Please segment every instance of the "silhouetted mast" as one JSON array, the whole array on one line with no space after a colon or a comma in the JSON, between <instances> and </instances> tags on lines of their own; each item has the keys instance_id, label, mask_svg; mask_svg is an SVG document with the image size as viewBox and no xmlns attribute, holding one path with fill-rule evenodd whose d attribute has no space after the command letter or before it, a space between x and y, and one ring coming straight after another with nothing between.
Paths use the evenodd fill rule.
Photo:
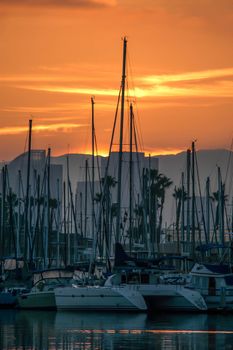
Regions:
<instances>
[{"instance_id":1,"label":"silhouetted mast","mask_svg":"<svg viewBox=\"0 0 233 350\"><path fill-rule=\"evenodd\" d=\"M185 225L184 220L185 216L184 207L185 194L184 187L184 173L182 172L182 190L181 207L181 239L183 246L182 246L184 251L184 240L185 242L184 233L184 227ZM178 253L180 253L180 248L178 245ZM183 251L182 252L183 254Z\"/></svg>"},{"instance_id":2,"label":"silhouetted mast","mask_svg":"<svg viewBox=\"0 0 233 350\"><path fill-rule=\"evenodd\" d=\"M24 247L24 256L27 260L27 258L29 254L29 235L28 218L29 198L30 177L31 159L31 144L32 124L32 120L29 120L29 130L28 147L28 151L27 170L26 191L25 210L25 228Z\"/></svg>"},{"instance_id":3,"label":"silhouetted mast","mask_svg":"<svg viewBox=\"0 0 233 350\"><path fill-rule=\"evenodd\" d=\"M130 107L130 151L129 170L129 244L130 252L131 254L132 245L132 241L133 227L132 223L133 211L133 158L132 160L133 152L133 117L134 119L133 111L133 107L131 102Z\"/></svg>"},{"instance_id":4,"label":"silhouetted mast","mask_svg":"<svg viewBox=\"0 0 233 350\"><path fill-rule=\"evenodd\" d=\"M86 239L87 235L87 188L88 172L88 161L86 158L85 163L85 190L84 207L84 236Z\"/></svg>"},{"instance_id":5,"label":"silhouetted mast","mask_svg":"<svg viewBox=\"0 0 233 350\"><path fill-rule=\"evenodd\" d=\"M210 179L211 178L207 177L206 184L206 223L207 239L207 243L211 242L210 241Z\"/></svg>"},{"instance_id":6,"label":"silhouetted mast","mask_svg":"<svg viewBox=\"0 0 233 350\"><path fill-rule=\"evenodd\" d=\"M186 221L186 236L188 252L190 253L190 168L191 152L189 148L187 151L187 204Z\"/></svg>"},{"instance_id":7,"label":"silhouetted mast","mask_svg":"<svg viewBox=\"0 0 233 350\"><path fill-rule=\"evenodd\" d=\"M121 109L120 130L119 146L118 171L118 182L117 203L117 212L116 233L116 242L119 242L120 240L121 217L121 193L122 171L122 161L123 143L123 139L124 117L124 105L125 91L126 69L126 57L127 45L127 41L126 37L124 37L123 50L123 61L122 72L121 93L122 91L121 98Z\"/></svg>"},{"instance_id":8,"label":"silhouetted mast","mask_svg":"<svg viewBox=\"0 0 233 350\"><path fill-rule=\"evenodd\" d=\"M192 142L192 254L194 257L195 253L195 144L196 143Z\"/></svg>"},{"instance_id":9,"label":"silhouetted mast","mask_svg":"<svg viewBox=\"0 0 233 350\"><path fill-rule=\"evenodd\" d=\"M92 197L92 222L91 220L92 228L92 238L94 238L95 214L95 210L94 206L95 202L94 200L95 192L95 182L94 184L95 178L95 167L94 169L95 163L95 133L94 114L94 99L92 96L91 100L92 110Z\"/></svg>"}]
</instances>

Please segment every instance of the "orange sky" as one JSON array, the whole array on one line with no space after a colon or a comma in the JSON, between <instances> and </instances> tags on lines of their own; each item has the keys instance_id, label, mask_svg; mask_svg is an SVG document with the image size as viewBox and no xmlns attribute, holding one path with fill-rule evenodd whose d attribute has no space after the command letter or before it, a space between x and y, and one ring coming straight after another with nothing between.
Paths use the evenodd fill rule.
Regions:
<instances>
[{"instance_id":1,"label":"orange sky","mask_svg":"<svg viewBox=\"0 0 233 350\"><path fill-rule=\"evenodd\" d=\"M28 119L33 118L33 148L46 148L50 146L54 155L70 152L89 152L90 145L91 96L95 96L95 112L98 147L100 153L106 153L110 139L121 76L122 52L122 36L128 35L128 83L130 100L134 102L136 121L141 132L143 151L153 154L175 152L186 149L194 139L198 139L197 148L229 148L233 134L233 0L46 0L0 0L0 160L9 160L25 150Z\"/></svg>"}]
</instances>

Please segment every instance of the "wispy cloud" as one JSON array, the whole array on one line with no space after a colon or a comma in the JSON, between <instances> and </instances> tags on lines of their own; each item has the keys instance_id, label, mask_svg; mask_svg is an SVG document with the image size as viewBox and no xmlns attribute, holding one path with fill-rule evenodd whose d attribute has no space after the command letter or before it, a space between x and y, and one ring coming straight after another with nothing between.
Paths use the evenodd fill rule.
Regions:
<instances>
[{"instance_id":1,"label":"wispy cloud","mask_svg":"<svg viewBox=\"0 0 233 350\"><path fill-rule=\"evenodd\" d=\"M64 121L62 122L67 121L65 122L70 121L77 121L78 118L78 120L85 119L87 118L83 117L77 117L79 118L72 116L69 117L65 116L60 117L58 116L53 117L41 116L37 117L39 116L34 117L33 115L32 119L40 122L44 121L46 122L57 121L55 122ZM75 125L77 125L76 123Z\"/></svg>"},{"instance_id":2,"label":"wispy cloud","mask_svg":"<svg viewBox=\"0 0 233 350\"><path fill-rule=\"evenodd\" d=\"M43 118L47 120L62 120L60 121L69 120L79 120L84 118L86 117L74 116L65 116L62 114L72 113L77 113L78 110L80 110L80 105L74 104L66 104L64 105L62 104L58 106L48 106L44 107L38 106L24 106L4 107L0 108L1 111L5 112L9 112L26 113L32 114L41 120L42 116L38 115L39 114L43 115ZM44 115L49 114L51 114L52 112L53 116L55 112L57 114L61 114L63 115L59 117L50 116L52 117L45 117Z\"/></svg>"},{"instance_id":3,"label":"wispy cloud","mask_svg":"<svg viewBox=\"0 0 233 350\"><path fill-rule=\"evenodd\" d=\"M64 104L57 104L53 106L19 106L21 105L13 106L8 106L0 107L0 112L4 112L16 114L23 114L31 115L33 120L37 120L39 122L65 122L69 122L73 121L75 122L80 121L87 120L87 112L91 110L91 106L90 97L84 101L77 103L72 102ZM115 109L115 105L109 101L100 101L99 98L96 104L98 111L111 111Z\"/></svg>"},{"instance_id":4,"label":"wispy cloud","mask_svg":"<svg viewBox=\"0 0 233 350\"><path fill-rule=\"evenodd\" d=\"M14 75L0 74L0 83L23 82L45 82L55 83L59 82L66 83L74 83L91 82L96 81L100 82L102 81L107 82L111 80L109 71L102 74L100 74L92 69L88 69L82 66L82 68L76 69L71 69L69 70L65 68L61 67L55 71L48 70L48 72L46 75L44 72L40 74L18 74ZM86 72L85 79L80 73ZM61 71L64 71L62 76Z\"/></svg>"},{"instance_id":5,"label":"wispy cloud","mask_svg":"<svg viewBox=\"0 0 233 350\"><path fill-rule=\"evenodd\" d=\"M144 7L151 10L160 8L170 13L175 14L182 16L200 17L207 16L219 15L221 13L228 13L233 11L233 5L232 0L223 0L219 1L211 0L144 0L143 3ZM132 5L134 4L134 0L128 0L127 2Z\"/></svg>"},{"instance_id":6,"label":"wispy cloud","mask_svg":"<svg viewBox=\"0 0 233 350\"><path fill-rule=\"evenodd\" d=\"M220 78L231 77L233 78L233 67L229 68L217 69L193 72L189 72L177 74L172 74L152 75L140 78L141 81L145 83L152 84L150 83L157 84L162 84L172 82L193 81L212 79Z\"/></svg>"},{"instance_id":7,"label":"wispy cloud","mask_svg":"<svg viewBox=\"0 0 233 350\"><path fill-rule=\"evenodd\" d=\"M60 113L68 112L66 111L68 110L64 110L60 107L33 107L21 106L17 106L15 107L5 107L1 108L1 111L8 112L28 113L32 114L33 113L44 113L42 114L49 113L55 113L53 112ZM67 117L69 118L63 117L59 117L62 119L60 120L69 119L69 120L74 118L72 117L73 118ZM57 118L56 119L57 121Z\"/></svg>"},{"instance_id":8,"label":"wispy cloud","mask_svg":"<svg viewBox=\"0 0 233 350\"><path fill-rule=\"evenodd\" d=\"M233 67L228 68L216 69L191 72L185 72L170 74L157 74L138 77L134 78L135 84L134 90L129 88L128 95L132 97L143 98L178 97L233 97ZM94 96L114 97L118 95L119 90L112 87L118 83L115 82L92 80L92 82L84 77L75 81L75 77L69 76L30 76L22 77L6 76L0 77L0 82L5 83L9 83L12 87L36 91L74 95L74 94Z\"/></svg>"},{"instance_id":9,"label":"wispy cloud","mask_svg":"<svg viewBox=\"0 0 233 350\"><path fill-rule=\"evenodd\" d=\"M118 3L117 2L116 0L19 0L0 0L0 5L15 6L21 7L23 6L38 7L36 6L42 7L40 6L57 7L68 7L87 8L91 7L110 6L114 6Z\"/></svg>"},{"instance_id":10,"label":"wispy cloud","mask_svg":"<svg viewBox=\"0 0 233 350\"><path fill-rule=\"evenodd\" d=\"M156 96L160 97L164 96L185 97L233 97L233 67L220 69L206 70L194 72L188 72L177 74L165 74L145 76L137 80L145 86L141 89L145 91L145 96L149 96L151 97Z\"/></svg>"},{"instance_id":11,"label":"wispy cloud","mask_svg":"<svg viewBox=\"0 0 233 350\"><path fill-rule=\"evenodd\" d=\"M77 88L73 87L55 86L44 85L40 86L39 85L35 86L29 85L22 85L18 87L22 88L32 90L50 92L58 93L73 94L83 94L93 96L91 95L113 96L117 96L119 92L118 90L114 89L108 89L88 88Z\"/></svg>"},{"instance_id":12,"label":"wispy cloud","mask_svg":"<svg viewBox=\"0 0 233 350\"><path fill-rule=\"evenodd\" d=\"M233 68L228 69L187 73L168 75L159 75L145 76L137 79L138 85L133 89L129 89L128 94L131 96L139 98L154 97L233 97ZM56 86L46 85L22 85L18 86L25 89L55 93L92 95L113 96L117 96L119 92L117 89L105 89L90 87L83 88L79 87Z\"/></svg>"},{"instance_id":13,"label":"wispy cloud","mask_svg":"<svg viewBox=\"0 0 233 350\"><path fill-rule=\"evenodd\" d=\"M42 125L37 125L33 126L33 131L37 132L50 131L57 132L55 131L60 131L67 132L73 129L83 127L88 125L73 123L56 123L58 124ZM12 126L10 127L1 127L0 130L0 135L14 135L24 133L28 131L28 127L24 126Z\"/></svg>"}]
</instances>

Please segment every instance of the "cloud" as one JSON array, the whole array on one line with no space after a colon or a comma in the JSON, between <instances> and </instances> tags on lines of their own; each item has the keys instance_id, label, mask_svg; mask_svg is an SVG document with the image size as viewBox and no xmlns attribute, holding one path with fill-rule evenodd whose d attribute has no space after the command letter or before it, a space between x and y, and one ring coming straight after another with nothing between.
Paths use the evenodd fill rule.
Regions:
<instances>
[{"instance_id":1,"label":"cloud","mask_svg":"<svg viewBox=\"0 0 233 350\"><path fill-rule=\"evenodd\" d=\"M127 92L129 97L144 98L175 97L218 97L225 98L233 97L233 66L228 68L208 69L207 70L176 73L170 74L157 74L135 77L133 90L130 86ZM116 85L112 80L109 87L109 81L101 81L101 87L98 87L99 81L84 78L76 80L73 76L55 76L33 75L9 76L5 75L0 78L0 82L15 88L48 93L70 95L102 96L102 105L107 103L103 99L119 96L119 90L112 87ZM68 104L65 106L57 105L47 109L47 112L75 112L77 105L72 106ZM37 110L33 108L32 112L46 112L46 110ZM111 109L111 105L101 106L105 109ZM81 106L83 108L90 105L85 103ZM24 112L30 112L29 109Z\"/></svg>"},{"instance_id":2,"label":"cloud","mask_svg":"<svg viewBox=\"0 0 233 350\"><path fill-rule=\"evenodd\" d=\"M143 4L149 8L154 9L161 8L171 13L177 14L183 16L205 16L219 15L221 13L228 13L233 11L233 4L232 0L220 0L222 1L214 0L144 0ZM136 0L128 0L128 3L132 3Z\"/></svg>"},{"instance_id":3,"label":"cloud","mask_svg":"<svg viewBox=\"0 0 233 350\"><path fill-rule=\"evenodd\" d=\"M50 92L54 93L75 94L82 94L92 96L98 95L107 96L117 96L119 93L119 91L115 89L107 89L87 88L79 88L71 87L59 86L39 85L35 86L27 85L21 85L17 87L19 87L25 89L39 91Z\"/></svg>"},{"instance_id":4,"label":"cloud","mask_svg":"<svg viewBox=\"0 0 233 350\"><path fill-rule=\"evenodd\" d=\"M73 123L56 123L58 124L42 125L37 125L33 126L33 131L37 132L50 131L60 131L67 132L75 128L78 128L83 127L88 125ZM14 135L24 133L28 131L28 127L26 126L13 126L11 127L1 127L0 130L0 135Z\"/></svg>"},{"instance_id":5,"label":"cloud","mask_svg":"<svg viewBox=\"0 0 233 350\"><path fill-rule=\"evenodd\" d=\"M210 70L206 70L195 72L189 72L177 74L171 74L155 75L143 77L141 79L142 81L150 83L159 84L171 82L192 81L221 78L232 77L233 77L233 67L229 67L231 68L216 69Z\"/></svg>"},{"instance_id":6,"label":"cloud","mask_svg":"<svg viewBox=\"0 0 233 350\"><path fill-rule=\"evenodd\" d=\"M164 74L139 77L136 79L137 83L134 89L128 89L128 96L139 98L157 97L233 97L233 68L224 68L222 69L205 70L196 72L188 72L177 74ZM49 84L45 85L39 84L33 85L24 85L22 84L15 87L36 91L41 91L53 93L74 94L92 95L110 97L114 97L118 95L118 90L109 88L109 89L90 87L75 87L60 85L55 86Z\"/></svg>"},{"instance_id":7,"label":"cloud","mask_svg":"<svg viewBox=\"0 0 233 350\"><path fill-rule=\"evenodd\" d=\"M70 116L64 116L63 114L71 113L73 114L77 112L80 108L80 104L75 104L69 103L71 104L62 104L55 107L51 106L42 107L40 106L20 106L4 107L0 108L1 111L8 112L26 113L33 114L33 118L36 118L40 120L41 121L44 117L44 120L52 120L50 121L59 120L71 120L84 119L84 117ZM62 116L55 116L57 117L52 116L48 117L48 116L41 117L40 115L38 117L38 114L43 114L41 115L52 114L50 113L62 114ZM89 104L89 109L90 107L90 102ZM36 117L35 116L34 114L36 114Z\"/></svg>"},{"instance_id":8,"label":"cloud","mask_svg":"<svg viewBox=\"0 0 233 350\"><path fill-rule=\"evenodd\" d=\"M141 89L145 91L145 96L156 96L163 97L161 96L190 97L233 97L233 67L220 69L206 70L194 72L188 72L177 74L162 74L146 76L139 78L138 81L145 85Z\"/></svg>"},{"instance_id":9,"label":"cloud","mask_svg":"<svg viewBox=\"0 0 233 350\"><path fill-rule=\"evenodd\" d=\"M116 0L0 0L0 5L13 6L21 7L25 6L30 7L46 7L44 6L53 7L68 7L85 8L94 7L111 6L115 6L116 4Z\"/></svg>"}]
</instances>

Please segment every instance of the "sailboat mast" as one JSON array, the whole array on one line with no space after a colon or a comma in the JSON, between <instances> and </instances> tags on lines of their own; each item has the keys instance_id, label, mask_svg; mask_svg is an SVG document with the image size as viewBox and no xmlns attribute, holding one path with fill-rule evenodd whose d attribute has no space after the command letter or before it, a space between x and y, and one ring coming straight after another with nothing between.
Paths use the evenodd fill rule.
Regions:
<instances>
[{"instance_id":1,"label":"sailboat mast","mask_svg":"<svg viewBox=\"0 0 233 350\"><path fill-rule=\"evenodd\" d=\"M47 175L46 200L46 211L45 228L44 237L45 263L45 267L48 267L49 263L49 246L50 226L50 209L49 205L50 201L50 162L51 150L52 149L48 148L47 161L47 172L46 170Z\"/></svg>"},{"instance_id":2,"label":"sailboat mast","mask_svg":"<svg viewBox=\"0 0 233 350\"><path fill-rule=\"evenodd\" d=\"M92 112L92 197L92 223L91 221L92 227L92 236L94 239L94 221L95 211L94 204L95 186L94 182L95 178L95 170L94 166L95 160L95 154L94 156L95 150L95 133L94 114L94 99L92 96L91 100Z\"/></svg>"},{"instance_id":3,"label":"sailboat mast","mask_svg":"<svg viewBox=\"0 0 233 350\"><path fill-rule=\"evenodd\" d=\"M190 170L191 164L190 166L191 152L189 148L187 151L187 204L186 221L186 233L187 247L189 254L190 252Z\"/></svg>"},{"instance_id":4,"label":"sailboat mast","mask_svg":"<svg viewBox=\"0 0 233 350\"><path fill-rule=\"evenodd\" d=\"M132 244L132 225L133 203L133 159L132 160L133 152L132 154L133 148L133 117L134 119L133 111L133 107L131 102L130 107L130 151L129 170L129 244L130 252L131 254Z\"/></svg>"},{"instance_id":5,"label":"sailboat mast","mask_svg":"<svg viewBox=\"0 0 233 350\"><path fill-rule=\"evenodd\" d=\"M63 213L64 229L64 260L64 264L66 268L67 264L67 228L66 211L66 183L64 180L63 185L63 203L64 201L63 208Z\"/></svg>"},{"instance_id":6,"label":"sailboat mast","mask_svg":"<svg viewBox=\"0 0 233 350\"><path fill-rule=\"evenodd\" d=\"M3 166L1 174L2 191L1 210L1 233L0 248L1 256L0 254L1 259L4 255L5 249L5 207L6 189L6 181L5 170L5 166Z\"/></svg>"},{"instance_id":7,"label":"sailboat mast","mask_svg":"<svg viewBox=\"0 0 233 350\"><path fill-rule=\"evenodd\" d=\"M180 248L182 247L182 255L184 251L184 240L185 242L184 234L184 230L185 222L184 224L185 218L184 201L185 200L184 189L184 172L182 172L182 181L181 179L182 185L182 190L181 207L181 239L182 245L179 247L178 254L181 250Z\"/></svg>"},{"instance_id":8,"label":"sailboat mast","mask_svg":"<svg viewBox=\"0 0 233 350\"><path fill-rule=\"evenodd\" d=\"M59 267L60 265L60 224L61 220L60 205L60 190L59 192L60 184L59 179L57 179L57 220L56 229L57 233L56 238L57 242L55 243L57 244L56 249L56 266Z\"/></svg>"},{"instance_id":9,"label":"sailboat mast","mask_svg":"<svg viewBox=\"0 0 233 350\"><path fill-rule=\"evenodd\" d=\"M206 223L207 229L207 243L211 242L210 241L210 179L211 178L207 177L206 184L206 221L207 225Z\"/></svg>"},{"instance_id":10,"label":"sailboat mast","mask_svg":"<svg viewBox=\"0 0 233 350\"><path fill-rule=\"evenodd\" d=\"M28 257L29 249L29 235L28 218L29 198L30 177L30 171L31 165L30 167L31 159L31 144L32 124L32 120L29 120L29 132L28 147L28 151L27 170L27 175L26 192L25 211L25 228L24 247L24 255L26 259Z\"/></svg>"},{"instance_id":11,"label":"sailboat mast","mask_svg":"<svg viewBox=\"0 0 233 350\"><path fill-rule=\"evenodd\" d=\"M221 176L221 171L219 166L218 168L218 210L219 234L220 241L223 245L224 243L224 214L223 197L223 186Z\"/></svg>"},{"instance_id":12,"label":"sailboat mast","mask_svg":"<svg viewBox=\"0 0 233 350\"><path fill-rule=\"evenodd\" d=\"M19 256L20 246L19 241L20 243L20 226L21 222L20 218L21 212L21 195L20 178L20 170L18 170L18 191L17 195L18 199L17 210L17 223L16 240L16 260Z\"/></svg>"},{"instance_id":13,"label":"sailboat mast","mask_svg":"<svg viewBox=\"0 0 233 350\"><path fill-rule=\"evenodd\" d=\"M87 235L87 185L88 169L88 161L86 158L85 163L85 191L84 195L85 193L84 204L84 236L86 239Z\"/></svg>"},{"instance_id":14,"label":"sailboat mast","mask_svg":"<svg viewBox=\"0 0 233 350\"><path fill-rule=\"evenodd\" d=\"M127 45L127 41L126 37L124 37L123 48L123 61L122 72L121 93L121 108L120 129L119 149L118 160L118 181L117 202L117 212L116 233L116 242L120 242L120 230L121 222L120 224L121 212L121 192L122 170L122 164L123 142L123 138L124 116L124 105L125 91L126 69L126 59Z\"/></svg>"},{"instance_id":15,"label":"sailboat mast","mask_svg":"<svg viewBox=\"0 0 233 350\"><path fill-rule=\"evenodd\" d=\"M71 240L70 242L71 237L70 236L72 223L71 225L70 205L70 198L69 183L70 179L69 172L69 154L68 154L66 159L67 161L67 207L68 211L67 216L67 264L70 265L70 260L71 244Z\"/></svg>"},{"instance_id":16,"label":"sailboat mast","mask_svg":"<svg viewBox=\"0 0 233 350\"><path fill-rule=\"evenodd\" d=\"M194 258L195 252L195 144L196 143L192 142L192 254Z\"/></svg>"}]
</instances>

